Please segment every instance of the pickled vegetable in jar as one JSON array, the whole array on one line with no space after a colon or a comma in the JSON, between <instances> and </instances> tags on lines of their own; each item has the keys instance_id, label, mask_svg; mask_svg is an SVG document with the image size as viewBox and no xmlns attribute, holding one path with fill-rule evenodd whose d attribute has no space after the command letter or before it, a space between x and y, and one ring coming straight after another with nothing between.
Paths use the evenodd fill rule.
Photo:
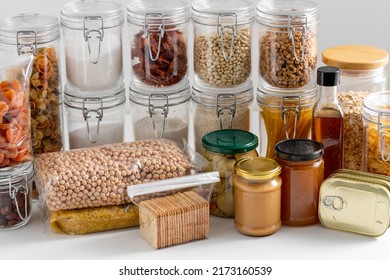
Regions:
<instances>
[{"instance_id":1,"label":"pickled vegetable in jar","mask_svg":"<svg viewBox=\"0 0 390 280\"><path fill-rule=\"evenodd\" d=\"M210 162L204 171L219 171L221 182L214 184L210 204L210 213L213 215L223 217L234 217L234 198L233 183L234 165L239 160L245 158L257 157L258 153L256 149L258 145L258 140L257 136L247 131L231 129L224 130L219 130L208 133L202 139L202 143L204 150L202 155Z\"/></svg>"},{"instance_id":2,"label":"pickled vegetable in jar","mask_svg":"<svg viewBox=\"0 0 390 280\"><path fill-rule=\"evenodd\" d=\"M290 139L278 143L275 148L275 159L282 167L282 171L281 175L282 179L281 214L282 223L286 225L295 226L301 226L313 224L318 222L318 200L320 187L324 179L324 164L323 160L324 146L319 142L307 139Z\"/></svg>"},{"instance_id":3,"label":"pickled vegetable in jar","mask_svg":"<svg viewBox=\"0 0 390 280\"><path fill-rule=\"evenodd\" d=\"M364 170L373 173L386 175L390 176L390 92L388 91L383 92L373 93L364 98L363 115L363 166Z\"/></svg>"}]
</instances>

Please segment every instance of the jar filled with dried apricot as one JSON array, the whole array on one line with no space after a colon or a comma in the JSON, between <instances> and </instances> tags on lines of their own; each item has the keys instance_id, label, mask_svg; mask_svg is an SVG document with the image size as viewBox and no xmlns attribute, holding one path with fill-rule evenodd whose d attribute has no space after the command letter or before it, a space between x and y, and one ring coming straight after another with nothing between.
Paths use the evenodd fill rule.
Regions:
<instances>
[{"instance_id":1,"label":"jar filled with dried apricot","mask_svg":"<svg viewBox=\"0 0 390 280\"><path fill-rule=\"evenodd\" d=\"M234 207L233 203L234 199L233 188L233 180L232 176L234 172L234 165L239 160L245 158L257 157L258 154L256 149L258 145L258 140L257 136L247 131L231 129L227 129L223 130L217 130L209 133L202 137L202 143L204 150L202 154L209 162L208 166L205 169L205 171L219 171L221 181L214 184L210 204L210 213L216 216L225 217L234 217Z\"/></svg>"},{"instance_id":2,"label":"jar filled with dried apricot","mask_svg":"<svg viewBox=\"0 0 390 280\"><path fill-rule=\"evenodd\" d=\"M130 36L131 78L132 81L146 85L158 87L163 87L172 86L186 80L188 73L188 37L190 18L190 10L188 1L182 0L168 0L164 1L144 0L129 1L127 8L127 19Z\"/></svg>"},{"instance_id":3,"label":"jar filled with dried apricot","mask_svg":"<svg viewBox=\"0 0 390 280\"><path fill-rule=\"evenodd\" d=\"M275 147L275 159L282 167L281 215L282 223L286 225L295 226L301 226L318 223L318 200L320 187L324 179L324 164L323 160L324 146L319 142L307 139L291 139L279 142Z\"/></svg>"},{"instance_id":4,"label":"jar filled with dried apricot","mask_svg":"<svg viewBox=\"0 0 390 280\"><path fill-rule=\"evenodd\" d=\"M285 0L279 1L263 0L258 2L257 7L257 15L259 56L259 80L267 86L281 88L299 88L305 86L313 79L317 62L317 27L319 20L319 10L316 2L302 0L294 1Z\"/></svg>"},{"instance_id":5,"label":"jar filled with dried apricot","mask_svg":"<svg viewBox=\"0 0 390 280\"><path fill-rule=\"evenodd\" d=\"M373 93L364 98L363 115L363 170L369 172L379 174L390 175L390 91L386 91L382 92Z\"/></svg>"}]
</instances>

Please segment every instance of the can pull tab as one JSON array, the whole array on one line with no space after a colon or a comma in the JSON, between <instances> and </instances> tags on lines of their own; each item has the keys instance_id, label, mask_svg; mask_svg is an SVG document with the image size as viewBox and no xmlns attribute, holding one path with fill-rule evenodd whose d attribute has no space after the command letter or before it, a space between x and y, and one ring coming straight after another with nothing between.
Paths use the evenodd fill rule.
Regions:
<instances>
[{"instance_id":1,"label":"can pull tab","mask_svg":"<svg viewBox=\"0 0 390 280\"><path fill-rule=\"evenodd\" d=\"M236 109L236 98L234 94L219 94L217 97L217 104L216 111L217 117L220 123L220 129L231 129L233 124L233 120L235 115ZM227 124L225 128L224 124ZM225 119L224 121L224 117L225 115Z\"/></svg>"},{"instance_id":2,"label":"can pull tab","mask_svg":"<svg viewBox=\"0 0 390 280\"><path fill-rule=\"evenodd\" d=\"M18 31L16 35L17 43L17 51L18 55L22 55L28 53L32 53L35 57L36 53L37 45L37 41L36 32L34 31Z\"/></svg>"},{"instance_id":3,"label":"can pull tab","mask_svg":"<svg viewBox=\"0 0 390 280\"><path fill-rule=\"evenodd\" d=\"M293 139L296 137L297 125L300 114L300 97L296 96L288 97L289 96L285 96L283 97L282 98L282 117L285 131L286 139ZM290 126L291 120L293 117L293 127L291 128ZM289 131L291 131L292 129L292 137L290 137L290 135Z\"/></svg>"},{"instance_id":4,"label":"can pull tab","mask_svg":"<svg viewBox=\"0 0 390 280\"><path fill-rule=\"evenodd\" d=\"M307 34L307 16L305 15L296 15L298 16L289 15L288 20L288 36L290 40L291 40L293 53L296 60L300 63L304 60L305 52L305 42ZM300 31L302 36L301 37L302 42L301 43L302 47L300 59L298 56L295 43L295 35L297 31ZM294 27L292 22L296 19L297 19L304 22L301 26Z\"/></svg>"},{"instance_id":5,"label":"can pull tab","mask_svg":"<svg viewBox=\"0 0 390 280\"><path fill-rule=\"evenodd\" d=\"M27 219L28 215L28 208L29 210L28 203L28 193L29 195L28 180L27 173L24 174L24 181L21 187L17 188L13 186L12 185L11 176L8 177L9 193L10 198L14 201L17 212L22 221L23 220ZM21 193L23 195L24 199L24 213L21 212L21 208L19 205L18 196L17 198L17 193Z\"/></svg>"},{"instance_id":6,"label":"can pull tab","mask_svg":"<svg viewBox=\"0 0 390 280\"><path fill-rule=\"evenodd\" d=\"M327 208L338 211L340 211L346 207L346 203L341 197L337 196L325 196L322 200L323 205Z\"/></svg>"},{"instance_id":7,"label":"can pull tab","mask_svg":"<svg viewBox=\"0 0 390 280\"><path fill-rule=\"evenodd\" d=\"M219 13L218 16L217 21L218 19L217 26L217 34L221 41L221 50L225 61L232 61L234 50L234 46L235 40L237 33L237 14L235 13ZM228 56L225 49L224 37L223 34L225 29L231 30L231 34L230 36L231 38L230 51ZM233 24L229 25L221 23L222 20L223 22L223 18L225 18L233 20Z\"/></svg>"},{"instance_id":8,"label":"can pull tab","mask_svg":"<svg viewBox=\"0 0 390 280\"><path fill-rule=\"evenodd\" d=\"M97 64L99 60L101 45L104 35L103 22L103 18L100 16L85 16L84 19L84 24L83 28L84 32L84 38L88 45L88 51L90 56L90 60L93 64Z\"/></svg>"},{"instance_id":9,"label":"can pull tab","mask_svg":"<svg viewBox=\"0 0 390 280\"><path fill-rule=\"evenodd\" d=\"M168 95L164 94L151 94L149 97L149 115L152 119L152 124L155 137L159 139L164 137L166 119L169 111L168 100ZM158 131L158 127L160 128Z\"/></svg>"},{"instance_id":10,"label":"can pull tab","mask_svg":"<svg viewBox=\"0 0 390 280\"><path fill-rule=\"evenodd\" d=\"M378 115L378 130L380 145L381 156L382 160L386 162L390 160L390 150L389 152L390 147L387 147L390 145L386 145L386 141L387 142L385 139L386 134L390 135L390 126L387 126L382 123L384 122L381 122L381 117L389 117L389 115L382 112L381 111Z\"/></svg>"},{"instance_id":11,"label":"can pull tab","mask_svg":"<svg viewBox=\"0 0 390 280\"><path fill-rule=\"evenodd\" d=\"M101 98L84 98L83 101L83 116L84 120L86 123L88 136L90 143L95 143L98 141L99 137L100 123L103 117L103 102ZM91 133L90 123L89 118L90 120L93 115L97 121L96 129L95 133ZM85 107L85 102L95 102L98 106L100 102L100 108L94 109L89 109Z\"/></svg>"},{"instance_id":12,"label":"can pull tab","mask_svg":"<svg viewBox=\"0 0 390 280\"><path fill-rule=\"evenodd\" d=\"M145 16L145 24L144 28L145 32L145 35L148 41L148 48L149 56L151 61L156 61L159 57L160 52L161 48L161 41L164 36L165 24L165 19L164 14L160 13L146 13ZM155 56L153 56L153 52L152 50L156 47L151 45L151 33L158 33L158 36L157 51Z\"/></svg>"}]
</instances>

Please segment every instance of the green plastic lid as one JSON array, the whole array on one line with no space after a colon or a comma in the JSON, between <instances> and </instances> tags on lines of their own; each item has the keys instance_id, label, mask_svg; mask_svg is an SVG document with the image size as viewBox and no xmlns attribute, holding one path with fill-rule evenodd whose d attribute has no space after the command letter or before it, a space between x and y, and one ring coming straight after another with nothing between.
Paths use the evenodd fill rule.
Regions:
<instances>
[{"instance_id":1,"label":"green plastic lid","mask_svg":"<svg viewBox=\"0 0 390 280\"><path fill-rule=\"evenodd\" d=\"M225 129L211 132L207 134L202 138L202 142L203 148L211 152L223 154L238 154L247 152L255 149L258 145L258 137L252 133L247 131L232 129Z\"/></svg>"}]
</instances>

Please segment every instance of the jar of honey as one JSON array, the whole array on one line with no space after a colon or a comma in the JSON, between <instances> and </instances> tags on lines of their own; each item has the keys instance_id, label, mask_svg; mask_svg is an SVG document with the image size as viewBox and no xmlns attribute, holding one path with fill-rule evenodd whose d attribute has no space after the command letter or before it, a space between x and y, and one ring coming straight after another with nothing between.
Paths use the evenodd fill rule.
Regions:
<instances>
[{"instance_id":1,"label":"jar of honey","mask_svg":"<svg viewBox=\"0 0 390 280\"><path fill-rule=\"evenodd\" d=\"M318 222L318 204L319 190L324 178L324 165L323 160L324 146L319 142L307 139L291 139L279 142L275 147L275 159L282 167L281 175L282 179L281 204L281 218L283 224L293 226L301 226L313 224Z\"/></svg>"},{"instance_id":2,"label":"jar of honey","mask_svg":"<svg viewBox=\"0 0 390 280\"><path fill-rule=\"evenodd\" d=\"M256 157L239 160L235 165L235 173L233 177L234 194L235 224L236 229L241 233L252 236L265 236L275 233L281 226L281 218L280 214L281 208L281 187L282 181L280 175L281 171L281 167L275 160L262 157Z\"/></svg>"}]
</instances>

